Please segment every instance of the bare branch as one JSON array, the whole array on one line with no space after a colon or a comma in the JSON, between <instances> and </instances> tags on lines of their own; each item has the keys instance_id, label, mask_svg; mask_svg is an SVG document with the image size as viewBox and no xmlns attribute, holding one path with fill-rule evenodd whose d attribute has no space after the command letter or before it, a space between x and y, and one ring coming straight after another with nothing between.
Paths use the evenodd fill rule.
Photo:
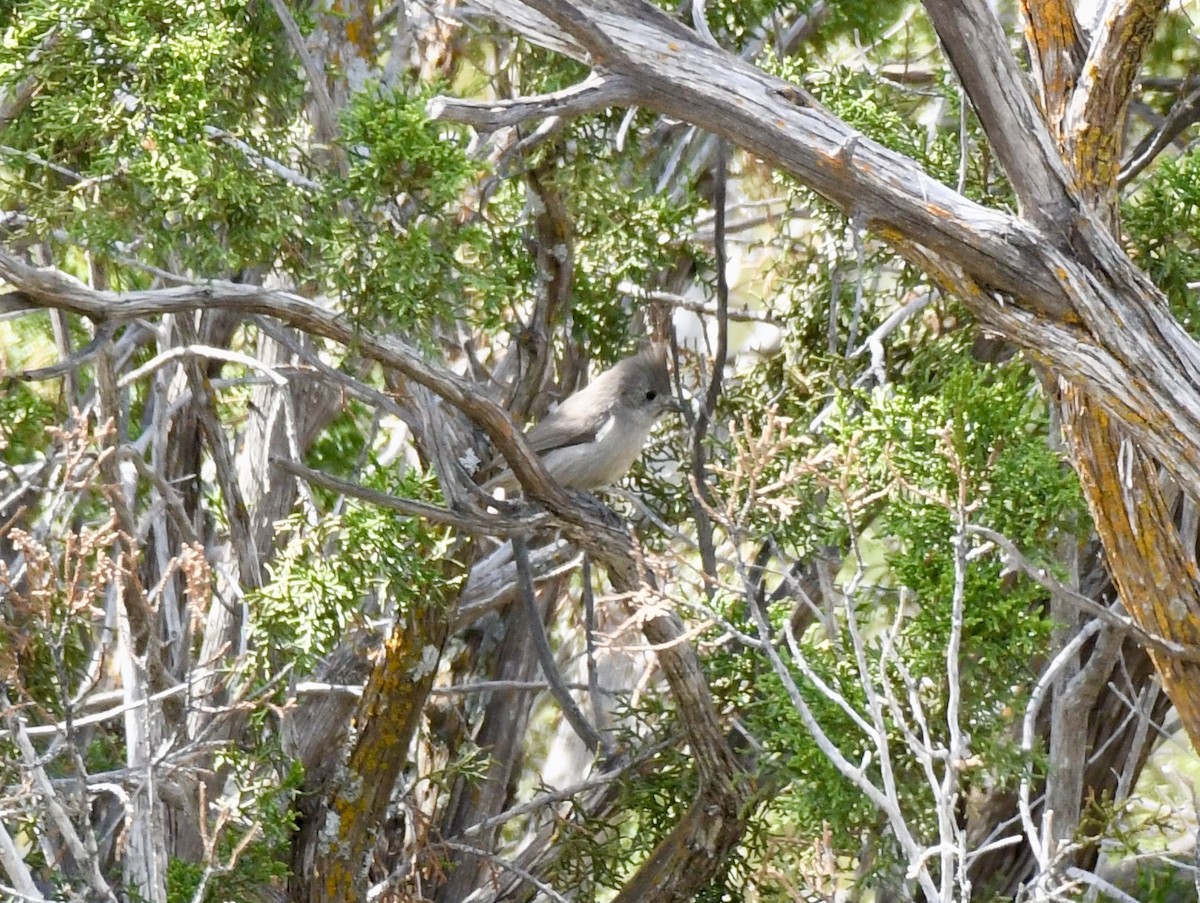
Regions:
<instances>
[{"instance_id":1,"label":"bare branch","mask_svg":"<svg viewBox=\"0 0 1200 903\"><path fill-rule=\"evenodd\" d=\"M1081 594L1057 580L1045 569L1030 562L1008 538L988 528L973 524L967 527L968 532L986 539L1000 547L1009 563L1040 586L1102 622L1129 634L1148 647L1166 655L1185 661L1200 662L1200 648L1188 646L1145 631L1129 617L1120 615L1100 603Z\"/></svg>"},{"instance_id":2,"label":"bare branch","mask_svg":"<svg viewBox=\"0 0 1200 903\"><path fill-rule=\"evenodd\" d=\"M169 363L184 358L199 358L219 360L231 363L236 363L262 373L277 387L286 386L287 380L278 371L253 357L236 351L198 344L171 347L157 355L143 365L124 375L117 382L118 388L124 388Z\"/></svg>"},{"instance_id":3,"label":"bare branch","mask_svg":"<svg viewBox=\"0 0 1200 903\"><path fill-rule=\"evenodd\" d=\"M426 362L420 354L397 337L372 335L357 329L341 315L290 292L269 290L246 284L213 281L203 285L192 284L163 289L123 293L94 290L60 271L32 267L0 250L0 275L19 288L31 305L71 310L97 321L131 319L212 307L275 317L300 330L356 347L366 356L394 368L462 410L484 428L510 465L527 492L558 510L573 510L569 496L548 477L538 457L532 452L504 409L476 390L470 383ZM17 309L23 299L9 295L10 309Z\"/></svg>"},{"instance_id":4,"label":"bare branch","mask_svg":"<svg viewBox=\"0 0 1200 903\"><path fill-rule=\"evenodd\" d=\"M271 5L279 19L290 44L296 53L307 76L320 114L316 130L320 141L329 141L336 132L337 112L325 80L325 74L309 52L303 35L283 0L270 0Z\"/></svg>"},{"instance_id":5,"label":"bare branch","mask_svg":"<svg viewBox=\"0 0 1200 903\"><path fill-rule=\"evenodd\" d=\"M1166 117L1157 129L1143 139L1130 155L1122 167L1117 180L1119 186L1124 187L1147 166L1173 141L1188 127L1200 121L1200 85L1174 104Z\"/></svg>"},{"instance_id":6,"label":"bare branch","mask_svg":"<svg viewBox=\"0 0 1200 903\"><path fill-rule=\"evenodd\" d=\"M456 512L423 502L394 496L353 483L280 457L271 457L271 464L308 482L404 515L423 519L480 535L503 536L527 533L546 524L548 517L544 512L533 511L521 516L480 515L469 512Z\"/></svg>"},{"instance_id":7,"label":"bare branch","mask_svg":"<svg viewBox=\"0 0 1200 903\"><path fill-rule=\"evenodd\" d=\"M21 726L24 735L29 737L66 736L69 728L74 729L94 724L98 724L123 715L136 708L143 707L186 692L191 688L186 684L180 684L146 697L101 711L84 716L73 718L69 726L66 721L43 725ZM14 730L10 727L0 732L0 737L12 737Z\"/></svg>"},{"instance_id":8,"label":"bare branch","mask_svg":"<svg viewBox=\"0 0 1200 903\"><path fill-rule=\"evenodd\" d=\"M513 862L488 851L480 848L454 841L442 840L440 844L448 849L485 859L512 873L535 888L542 894L557 903L572 903L567 898L539 879L532 873Z\"/></svg>"},{"instance_id":9,"label":"bare branch","mask_svg":"<svg viewBox=\"0 0 1200 903\"><path fill-rule=\"evenodd\" d=\"M556 92L504 101L470 101L443 95L433 98L428 104L426 110L430 118L462 123L483 131L491 131L520 124L531 119L543 119L555 116L576 116L598 111L611 106L629 104L635 93L628 80L619 76L593 74L580 83Z\"/></svg>"},{"instance_id":10,"label":"bare branch","mask_svg":"<svg viewBox=\"0 0 1200 903\"><path fill-rule=\"evenodd\" d=\"M13 883L12 891L22 899L30 901L45 901L44 897L34 882L31 874L6 827L0 821L0 863Z\"/></svg>"},{"instance_id":11,"label":"bare branch","mask_svg":"<svg viewBox=\"0 0 1200 903\"><path fill-rule=\"evenodd\" d=\"M70 374L99 354L112 339L120 325L116 323L102 323L97 327L95 337L83 347L56 364L20 372L19 378L31 381L40 381Z\"/></svg>"},{"instance_id":12,"label":"bare branch","mask_svg":"<svg viewBox=\"0 0 1200 903\"><path fill-rule=\"evenodd\" d=\"M30 774L37 792L42 798L47 815L78 865L89 888L100 899L117 903L117 898L100 871L94 849L88 849L79 835L67 811L37 755L21 720L14 712L5 690L0 687L0 705L4 710L4 719L8 726L9 736L13 739Z\"/></svg>"},{"instance_id":13,"label":"bare branch","mask_svg":"<svg viewBox=\"0 0 1200 903\"><path fill-rule=\"evenodd\" d=\"M1045 698L1057 680L1059 671L1068 665L1084 643L1098 632L1103 625L1098 619L1090 622L1063 647L1042 673L1030 695L1022 725L1021 747L1024 754L1032 758L1037 732L1037 717ZM1030 848L1038 862L1040 872L1046 872L1050 864L1050 837L1039 833L1034 821L1031 801L1032 777L1028 772L1022 776L1019 788L1019 806L1022 822Z\"/></svg>"},{"instance_id":14,"label":"bare branch","mask_svg":"<svg viewBox=\"0 0 1200 903\"><path fill-rule=\"evenodd\" d=\"M608 743L589 722L578 707L566 686L556 664L538 609L526 541L522 536L513 536L513 545L519 594L525 610L526 621L543 674L549 684L551 694L558 704L566 720L590 752L595 753L603 748L608 749Z\"/></svg>"},{"instance_id":15,"label":"bare branch","mask_svg":"<svg viewBox=\"0 0 1200 903\"><path fill-rule=\"evenodd\" d=\"M322 190L320 183L313 181L294 169L263 155L246 142L222 130L212 126L204 126L204 132L210 139L228 144L241 152L250 163L261 167L298 187L314 192Z\"/></svg>"},{"instance_id":16,"label":"bare branch","mask_svg":"<svg viewBox=\"0 0 1200 903\"><path fill-rule=\"evenodd\" d=\"M714 303L695 301L677 293L655 290L647 290L628 281L618 284L618 289L636 298L665 303L682 310L709 316L719 315L718 306ZM757 322L775 324L776 322L769 314L744 307L728 309L727 314L729 320L737 322Z\"/></svg>"}]
</instances>

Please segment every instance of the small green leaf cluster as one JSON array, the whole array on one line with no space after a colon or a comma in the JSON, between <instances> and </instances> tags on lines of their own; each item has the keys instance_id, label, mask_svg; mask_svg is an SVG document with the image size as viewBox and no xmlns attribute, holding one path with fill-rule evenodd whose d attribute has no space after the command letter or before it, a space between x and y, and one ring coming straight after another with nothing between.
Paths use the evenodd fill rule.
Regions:
<instances>
[{"instance_id":1,"label":"small green leaf cluster","mask_svg":"<svg viewBox=\"0 0 1200 903\"><path fill-rule=\"evenodd\" d=\"M34 0L26 13L8 23L0 49L0 86L14 92L26 77L37 78L38 89L24 112L5 131L10 150L0 162L0 204L21 214L19 225L31 236L60 235L64 247L87 247L131 288L146 288L150 277L126 263L128 257L157 268L209 277L280 270L297 282L341 297L356 318L420 337L438 317L469 314L494 323L513 282L515 254L496 245L486 223L471 217L466 185L480 175L455 132L428 119L423 105L438 86L369 87L356 93L343 116L338 145L312 160L301 152L304 89L275 18L223 0L183 4L158 0L67 4L60 0Z\"/></svg>"},{"instance_id":2,"label":"small green leaf cluster","mask_svg":"<svg viewBox=\"0 0 1200 903\"><path fill-rule=\"evenodd\" d=\"M283 761L279 749L249 753L233 747L220 754L220 765L232 778L226 786L237 790L219 801L214 808L222 813L220 833L215 836L215 861L220 864L211 878L203 898L206 903L220 903L227 900L252 901L267 899L267 889L288 877L289 846L295 827L295 811L291 806L292 797L302 788L302 775L297 765L280 775L269 761ZM174 903L194 900L206 867L204 863L171 858L167 873L167 901Z\"/></svg>"},{"instance_id":3,"label":"small green leaf cluster","mask_svg":"<svg viewBox=\"0 0 1200 903\"><path fill-rule=\"evenodd\" d=\"M283 650L299 674L309 673L350 626L372 616L401 614L440 592L445 583L444 561L449 543L446 531L415 518L404 517L376 506L350 503L341 516L325 516L312 526L298 513L282 526L292 537L270 566L270 579L251 599L253 645L259 655L263 678L276 673ZM429 501L434 499L434 486L429 478L410 471L398 479L377 471L365 481L383 486L395 494Z\"/></svg>"},{"instance_id":4,"label":"small green leaf cluster","mask_svg":"<svg viewBox=\"0 0 1200 903\"><path fill-rule=\"evenodd\" d=\"M1128 250L1134 260L1167 296L1172 312L1194 337L1200 335L1200 311L1193 285L1200 280L1200 152L1190 150L1177 158L1164 160L1147 176L1123 207L1122 216Z\"/></svg>"},{"instance_id":5,"label":"small green leaf cluster","mask_svg":"<svg viewBox=\"0 0 1200 903\"><path fill-rule=\"evenodd\" d=\"M6 467L29 463L40 457L44 451L44 439L48 427L59 419L57 408L30 384L8 380L0 394L0 450Z\"/></svg>"},{"instance_id":6,"label":"small green leaf cluster","mask_svg":"<svg viewBox=\"0 0 1200 903\"><path fill-rule=\"evenodd\" d=\"M645 187L631 191L626 185L628 163L610 152L578 155L571 170L568 200L571 205L576 242L572 308L573 334L596 360L611 362L626 352L632 318L643 303L619 288L624 282L641 288L652 281L651 276L683 261L703 259L704 254L687 234L696 210L696 198L674 199ZM644 175L635 184L646 185ZM643 167L645 160L632 165Z\"/></svg>"},{"instance_id":7,"label":"small green leaf cluster","mask_svg":"<svg viewBox=\"0 0 1200 903\"><path fill-rule=\"evenodd\" d=\"M484 223L470 215L465 194L469 181L480 175L480 167L467 157L461 135L425 115L425 103L438 86L426 86L421 90L375 86L356 93L343 117L341 145L346 158L347 176L330 179L321 207L338 214L311 222L307 235L314 245L305 275L342 297L352 315L363 325L382 324L387 328L421 336L441 317L485 316L499 306L511 273L503 255L496 254Z\"/></svg>"},{"instance_id":8,"label":"small green leaf cluster","mask_svg":"<svg viewBox=\"0 0 1200 903\"><path fill-rule=\"evenodd\" d=\"M904 627L906 660L915 674L944 681L945 651L950 629L949 608L955 585L954 541L957 499L961 491L967 520L1003 533L1034 559L1049 557L1054 543L1066 538L1085 514L1076 478L1046 443L1044 406L1030 370L1017 360L1003 367L981 366L963 360L947 374L939 393L916 397L900 386L890 397L877 396L858 420L833 425L847 442L852 439L863 464L854 477L865 481L862 489L890 487L872 523L872 532L888 545L889 582L908 591L917 609ZM1042 649L1050 628L1042 610L1044 591L1022 579L1011 578L997 555L971 562L965 573L965 626L963 656L969 670L964 688L964 707L978 722L989 723L993 713L1013 701L1011 687L1027 680L1031 658Z\"/></svg>"}]
</instances>

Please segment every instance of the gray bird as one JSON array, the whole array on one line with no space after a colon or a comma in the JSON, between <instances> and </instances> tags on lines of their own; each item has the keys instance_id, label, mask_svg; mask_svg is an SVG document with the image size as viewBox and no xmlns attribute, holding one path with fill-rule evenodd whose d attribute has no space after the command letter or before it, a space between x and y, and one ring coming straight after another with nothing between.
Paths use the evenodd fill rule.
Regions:
<instances>
[{"instance_id":1,"label":"gray bird","mask_svg":"<svg viewBox=\"0 0 1200 903\"><path fill-rule=\"evenodd\" d=\"M672 393L664 346L649 346L638 353L622 360L598 376L584 388L570 396L526 434L527 441L538 454L550 475L566 488L593 490L616 482L626 473L638 456L658 418L669 408L680 408ZM500 487L510 492L520 485L511 471L507 468L483 485L488 492Z\"/></svg>"}]
</instances>

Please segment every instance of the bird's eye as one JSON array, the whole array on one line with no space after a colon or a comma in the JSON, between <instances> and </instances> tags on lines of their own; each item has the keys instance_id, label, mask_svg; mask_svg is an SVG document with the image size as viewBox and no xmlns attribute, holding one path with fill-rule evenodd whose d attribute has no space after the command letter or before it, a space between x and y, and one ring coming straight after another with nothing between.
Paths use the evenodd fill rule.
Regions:
<instances>
[{"instance_id":1,"label":"bird's eye","mask_svg":"<svg viewBox=\"0 0 1200 903\"><path fill-rule=\"evenodd\" d=\"M648 401L654 401L658 394L656 390L653 389L646 391L645 398Z\"/></svg>"}]
</instances>

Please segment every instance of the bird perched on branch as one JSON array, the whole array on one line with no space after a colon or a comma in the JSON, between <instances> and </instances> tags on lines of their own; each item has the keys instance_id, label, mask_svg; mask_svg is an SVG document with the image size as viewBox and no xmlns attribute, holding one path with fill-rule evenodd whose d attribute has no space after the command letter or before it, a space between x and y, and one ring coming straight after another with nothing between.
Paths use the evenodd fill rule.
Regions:
<instances>
[{"instance_id":1,"label":"bird perched on branch","mask_svg":"<svg viewBox=\"0 0 1200 903\"><path fill-rule=\"evenodd\" d=\"M629 469L640 453L656 421L668 409L681 407L672 394L665 347L655 344L621 361L598 376L584 388L570 396L526 434L526 439L552 477L566 488L594 490L619 480ZM488 492L501 487L510 492L519 485L511 469L506 468L483 485Z\"/></svg>"}]
</instances>

